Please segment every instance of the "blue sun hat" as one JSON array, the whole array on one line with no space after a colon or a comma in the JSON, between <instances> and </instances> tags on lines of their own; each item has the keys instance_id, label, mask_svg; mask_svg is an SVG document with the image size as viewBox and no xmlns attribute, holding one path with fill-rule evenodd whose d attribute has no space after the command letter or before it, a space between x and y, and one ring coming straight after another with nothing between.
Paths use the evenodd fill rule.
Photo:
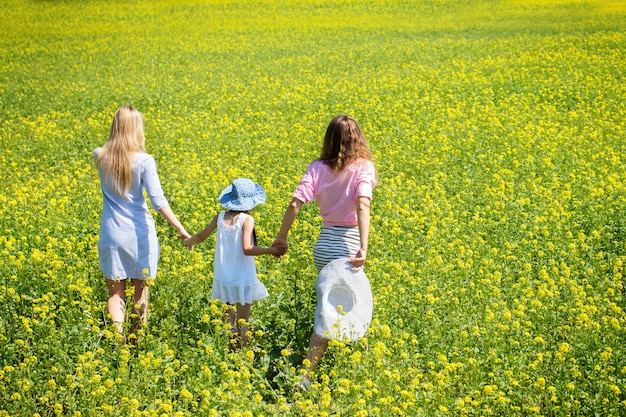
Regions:
<instances>
[{"instance_id":1,"label":"blue sun hat","mask_svg":"<svg viewBox=\"0 0 626 417\"><path fill-rule=\"evenodd\" d=\"M237 178L221 192L219 199L220 203L227 209L237 211L246 211L251 210L259 204L265 203L266 199L266 195L263 188L250 179L246 178Z\"/></svg>"}]
</instances>

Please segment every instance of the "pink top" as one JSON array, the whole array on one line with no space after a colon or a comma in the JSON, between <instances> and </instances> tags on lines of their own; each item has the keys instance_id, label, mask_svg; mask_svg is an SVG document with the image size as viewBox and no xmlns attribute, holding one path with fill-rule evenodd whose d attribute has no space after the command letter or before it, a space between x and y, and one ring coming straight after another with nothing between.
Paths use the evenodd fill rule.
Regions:
<instances>
[{"instance_id":1,"label":"pink top","mask_svg":"<svg viewBox=\"0 0 626 417\"><path fill-rule=\"evenodd\" d=\"M303 176L293 196L304 203L316 200L324 221L324 226L344 226L353 227L357 226L356 201L357 197L366 197L372 200L372 190L377 185L375 167L372 161L361 160L350 165L340 172L336 173L319 159L310 164L306 172Z\"/></svg>"}]
</instances>

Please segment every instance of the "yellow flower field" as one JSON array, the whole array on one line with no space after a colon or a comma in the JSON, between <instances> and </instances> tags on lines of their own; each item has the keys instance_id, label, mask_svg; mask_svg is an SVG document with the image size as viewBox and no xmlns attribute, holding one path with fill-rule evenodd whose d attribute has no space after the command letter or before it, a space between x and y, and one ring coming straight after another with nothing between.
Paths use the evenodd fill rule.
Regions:
<instances>
[{"instance_id":1,"label":"yellow flower field","mask_svg":"<svg viewBox=\"0 0 626 417\"><path fill-rule=\"evenodd\" d=\"M626 416L626 304L624 282L626 255L626 2L606 0L424 0L296 1L168 0L127 2L7 0L0 5L0 363L0 416L447 416ZM292 230L288 256L257 258L258 271L271 296L252 307L250 347L231 354L220 303L211 300L213 239L188 253L162 218L156 219L161 249L159 272L151 287L148 326L138 346L119 343L106 316L106 286L98 265L97 243L102 197L90 150L105 143L115 108L131 103L145 114L147 149L156 159L165 194L189 232L200 231L219 209L218 193L236 177L248 176L265 187L268 202L254 210L260 245L271 245L284 209L308 163L317 157L327 123L338 113L350 113L361 125L374 153L380 181L374 195L371 238L366 269L374 295L374 320L366 338L352 344L334 341L316 374L310 392L295 388L312 327L315 272L310 253L322 221L314 205L305 206Z\"/></svg>"}]
</instances>

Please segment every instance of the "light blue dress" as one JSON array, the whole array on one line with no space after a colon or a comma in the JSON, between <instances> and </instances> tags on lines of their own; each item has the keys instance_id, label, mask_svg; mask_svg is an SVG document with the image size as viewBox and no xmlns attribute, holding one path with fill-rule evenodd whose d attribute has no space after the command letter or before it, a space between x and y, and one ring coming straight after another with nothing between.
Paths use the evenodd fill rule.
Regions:
<instances>
[{"instance_id":1,"label":"light blue dress","mask_svg":"<svg viewBox=\"0 0 626 417\"><path fill-rule=\"evenodd\" d=\"M149 277L156 278L159 255L159 244L157 238L154 220L148 209L144 193L146 191L154 211L169 206L162 189L153 157L145 153L136 153L133 158L132 175L132 184L128 193L123 196L118 195L106 179L105 168L98 168L103 196L103 205L98 246L100 268L107 279L121 280L129 278L144 279ZM103 148L98 148L92 151L95 159Z\"/></svg>"}]
</instances>

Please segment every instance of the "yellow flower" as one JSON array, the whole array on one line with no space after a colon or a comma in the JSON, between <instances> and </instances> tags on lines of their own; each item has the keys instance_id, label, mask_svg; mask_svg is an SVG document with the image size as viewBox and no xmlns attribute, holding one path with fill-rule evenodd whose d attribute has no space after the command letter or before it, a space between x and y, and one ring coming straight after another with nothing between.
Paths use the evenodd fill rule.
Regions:
<instances>
[{"instance_id":1,"label":"yellow flower","mask_svg":"<svg viewBox=\"0 0 626 417\"><path fill-rule=\"evenodd\" d=\"M186 388L182 388L180 392L180 397L187 400L192 400L194 397L192 393L188 390Z\"/></svg>"},{"instance_id":2,"label":"yellow flower","mask_svg":"<svg viewBox=\"0 0 626 417\"><path fill-rule=\"evenodd\" d=\"M498 389L497 386L488 384L483 387L483 393L488 396L493 395L497 390Z\"/></svg>"},{"instance_id":3,"label":"yellow flower","mask_svg":"<svg viewBox=\"0 0 626 417\"><path fill-rule=\"evenodd\" d=\"M600 358L604 361L607 361L612 357L613 353L613 352L612 348L608 347L600 354Z\"/></svg>"}]
</instances>

